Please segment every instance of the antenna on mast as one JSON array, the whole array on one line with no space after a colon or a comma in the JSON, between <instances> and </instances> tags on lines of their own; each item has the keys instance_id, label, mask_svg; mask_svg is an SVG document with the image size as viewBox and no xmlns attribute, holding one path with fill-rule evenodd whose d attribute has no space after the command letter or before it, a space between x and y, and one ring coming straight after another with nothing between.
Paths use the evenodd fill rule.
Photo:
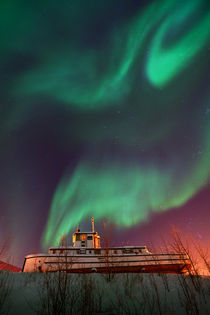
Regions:
<instances>
[{"instance_id":1,"label":"antenna on mast","mask_svg":"<svg viewBox=\"0 0 210 315\"><path fill-rule=\"evenodd\" d=\"M92 224L92 232L94 233L95 232L94 225L94 218L92 216L91 220Z\"/></svg>"}]
</instances>

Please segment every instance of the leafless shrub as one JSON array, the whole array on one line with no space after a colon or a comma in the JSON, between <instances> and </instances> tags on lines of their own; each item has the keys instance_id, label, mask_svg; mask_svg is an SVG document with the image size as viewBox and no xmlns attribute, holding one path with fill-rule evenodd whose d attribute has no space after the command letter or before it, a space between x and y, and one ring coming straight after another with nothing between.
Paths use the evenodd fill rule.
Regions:
<instances>
[{"instance_id":1,"label":"leafless shrub","mask_svg":"<svg viewBox=\"0 0 210 315\"><path fill-rule=\"evenodd\" d=\"M34 310L36 314L50 315L59 314L63 315L68 314L75 314L77 311L76 307L79 294L77 282L75 275L71 275L64 272L59 271L54 273L45 273L41 275L41 278L38 284L37 292L38 302L36 308L33 304L29 303L30 307Z\"/></svg>"},{"instance_id":2,"label":"leafless shrub","mask_svg":"<svg viewBox=\"0 0 210 315\"><path fill-rule=\"evenodd\" d=\"M59 314L63 315L67 314L71 315L76 314L97 314L101 312L104 308L103 303L103 289L94 279L94 275L90 274L68 274L68 273L59 271L54 273L44 273L39 275L40 277L37 288L37 294L36 298L37 302L36 306L34 305L34 301L28 301L30 308L37 314L50 315Z\"/></svg>"},{"instance_id":3,"label":"leafless shrub","mask_svg":"<svg viewBox=\"0 0 210 315\"><path fill-rule=\"evenodd\" d=\"M101 234L102 246L105 250L105 258L106 272L104 275L105 279L109 282L113 280L114 280L116 274L113 270L115 258L110 254L110 247L114 246L113 245L112 240L112 234L114 229L114 225L109 223L103 222L104 230Z\"/></svg>"},{"instance_id":4,"label":"leafless shrub","mask_svg":"<svg viewBox=\"0 0 210 315\"><path fill-rule=\"evenodd\" d=\"M151 292L150 287L145 281L143 281L141 287L141 292L143 300L145 306L145 310L147 310L149 314L155 314L155 296L153 290Z\"/></svg>"},{"instance_id":5,"label":"leafless shrub","mask_svg":"<svg viewBox=\"0 0 210 315\"><path fill-rule=\"evenodd\" d=\"M9 272L5 271L1 271L0 274L0 314L3 314L8 312L9 305L8 304L8 300L11 293L12 287L12 283L10 279L11 278L11 274Z\"/></svg>"},{"instance_id":6,"label":"leafless shrub","mask_svg":"<svg viewBox=\"0 0 210 315\"><path fill-rule=\"evenodd\" d=\"M64 273L58 274L49 273L51 274L39 274L40 280L38 284L39 292L39 309L35 312L39 314L103 314L115 315L122 314L122 315L153 314L208 314L209 301L206 298L206 305L199 293L192 284L190 277L186 274L168 275L168 281L169 290L165 290L164 284L159 274L117 274L114 280L108 283L102 274L68 274ZM209 279L204 277L202 285L205 289L205 296L209 295L208 287L209 285ZM70 280L65 292L65 276Z\"/></svg>"},{"instance_id":7,"label":"leafless shrub","mask_svg":"<svg viewBox=\"0 0 210 315\"><path fill-rule=\"evenodd\" d=\"M186 254L189 258L190 264L191 262L191 267L187 269L187 274L178 274L177 276L179 287L177 288L177 292L181 305L184 307L187 314L200 314L199 310L201 309L205 310L208 298L209 298L206 288L205 283L199 272L199 263L195 256L195 248L202 258L207 262L208 260L207 252L202 251L201 247L199 247L195 241L192 241L192 236L187 236L183 239L180 232L173 228L173 234L172 241L170 245L173 250L180 253Z\"/></svg>"},{"instance_id":8,"label":"leafless shrub","mask_svg":"<svg viewBox=\"0 0 210 315\"><path fill-rule=\"evenodd\" d=\"M206 274L210 276L210 258L209 249L208 247L204 249L201 245L199 241L194 241L196 240L192 239L192 242L195 248L202 263L203 263L206 270L207 271Z\"/></svg>"},{"instance_id":9,"label":"leafless shrub","mask_svg":"<svg viewBox=\"0 0 210 315\"><path fill-rule=\"evenodd\" d=\"M104 291L100 284L96 280L93 274L82 274L81 273L79 282L78 282L80 294L79 297L79 314L89 315L102 313L102 310L103 312L105 308L103 305L103 299Z\"/></svg>"},{"instance_id":10,"label":"leafless shrub","mask_svg":"<svg viewBox=\"0 0 210 315\"><path fill-rule=\"evenodd\" d=\"M137 281L133 275L129 274L117 274L114 281L112 282L107 283L110 292L109 299L107 304L109 312L107 313L116 314L120 314L124 315L131 314L138 314L136 311L136 305L137 303L135 299L137 294L137 292L135 289L135 285L136 281Z\"/></svg>"}]
</instances>

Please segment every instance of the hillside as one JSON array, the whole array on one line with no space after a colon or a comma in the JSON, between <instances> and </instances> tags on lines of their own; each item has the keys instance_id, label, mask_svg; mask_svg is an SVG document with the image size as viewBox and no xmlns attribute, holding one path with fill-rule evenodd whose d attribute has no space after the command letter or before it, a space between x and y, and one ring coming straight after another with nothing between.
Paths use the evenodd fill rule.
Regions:
<instances>
[{"instance_id":1,"label":"hillside","mask_svg":"<svg viewBox=\"0 0 210 315\"><path fill-rule=\"evenodd\" d=\"M210 304L210 277L178 275L150 274L108 274L104 275L98 274L84 274L80 275L60 273L49 274L5 273L0 273L0 306L1 312L6 311L9 315L28 314L26 315L35 314L180 314L209 314Z\"/></svg>"}]
</instances>

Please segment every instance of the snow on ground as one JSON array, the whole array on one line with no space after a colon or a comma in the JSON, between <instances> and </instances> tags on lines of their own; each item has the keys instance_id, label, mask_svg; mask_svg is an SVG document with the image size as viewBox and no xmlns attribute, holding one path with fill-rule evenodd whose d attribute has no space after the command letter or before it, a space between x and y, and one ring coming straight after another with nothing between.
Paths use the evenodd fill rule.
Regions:
<instances>
[{"instance_id":1,"label":"snow on ground","mask_svg":"<svg viewBox=\"0 0 210 315\"><path fill-rule=\"evenodd\" d=\"M2 272L0 275L0 314L8 311L8 315L37 314L144 314L209 314L210 306L210 277L201 277L178 275L132 274L109 274L103 275L99 274L81 275L60 273L48 274L22 273L10 273ZM2 302L5 292L7 293L5 300Z\"/></svg>"}]
</instances>

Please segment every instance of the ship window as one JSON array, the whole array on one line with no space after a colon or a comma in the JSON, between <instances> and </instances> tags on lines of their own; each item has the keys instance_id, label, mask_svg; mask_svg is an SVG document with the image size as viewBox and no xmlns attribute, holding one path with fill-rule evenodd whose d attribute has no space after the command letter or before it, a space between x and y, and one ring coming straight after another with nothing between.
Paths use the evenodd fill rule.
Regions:
<instances>
[{"instance_id":1,"label":"ship window","mask_svg":"<svg viewBox=\"0 0 210 315\"><path fill-rule=\"evenodd\" d=\"M65 252L62 250L60 250L60 254L63 254Z\"/></svg>"},{"instance_id":2,"label":"ship window","mask_svg":"<svg viewBox=\"0 0 210 315\"><path fill-rule=\"evenodd\" d=\"M95 249L94 252L96 255L101 254L101 250L99 249Z\"/></svg>"},{"instance_id":3,"label":"ship window","mask_svg":"<svg viewBox=\"0 0 210 315\"><path fill-rule=\"evenodd\" d=\"M53 254L56 254L56 250L53 250Z\"/></svg>"},{"instance_id":4,"label":"ship window","mask_svg":"<svg viewBox=\"0 0 210 315\"><path fill-rule=\"evenodd\" d=\"M93 251L89 250L89 254L93 253L91 252Z\"/></svg>"},{"instance_id":5,"label":"ship window","mask_svg":"<svg viewBox=\"0 0 210 315\"><path fill-rule=\"evenodd\" d=\"M80 241L80 235L78 233L76 236L76 241Z\"/></svg>"},{"instance_id":6,"label":"ship window","mask_svg":"<svg viewBox=\"0 0 210 315\"><path fill-rule=\"evenodd\" d=\"M92 240L92 235L88 235L87 238L87 240Z\"/></svg>"},{"instance_id":7,"label":"ship window","mask_svg":"<svg viewBox=\"0 0 210 315\"><path fill-rule=\"evenodd\" d=\"M85 247L85 244L81 244L81 247Z\"/></svg>"},{"instance_id":8,"label":"ship window","mask_svg":"<svg viewBox=\"0 0 210 315\"><path fill-rule=\"evenodd\" d=\"M131 249L124 249L123 252L124 253L126 254L133 253L133 250Z\"/></svg>"},{"instance_id":9,"label":"ship window","mask_svg":"<svg viewBox=\"0 0 210 315\"><path fill-rule=\"evenodd\" d=\"M117 250L114 250L114 254L117 254Z\"/></svg>"},{"instance_id":10,"label":"ship window","mask_svg":"<svg viewBox=\"0 0 210 315\"><path fill-rule=\"evenodd\" d=\"M84 241L86 239L86 235L84 234L81 235L81 240Z\"/></svg>"}]
</instances>

